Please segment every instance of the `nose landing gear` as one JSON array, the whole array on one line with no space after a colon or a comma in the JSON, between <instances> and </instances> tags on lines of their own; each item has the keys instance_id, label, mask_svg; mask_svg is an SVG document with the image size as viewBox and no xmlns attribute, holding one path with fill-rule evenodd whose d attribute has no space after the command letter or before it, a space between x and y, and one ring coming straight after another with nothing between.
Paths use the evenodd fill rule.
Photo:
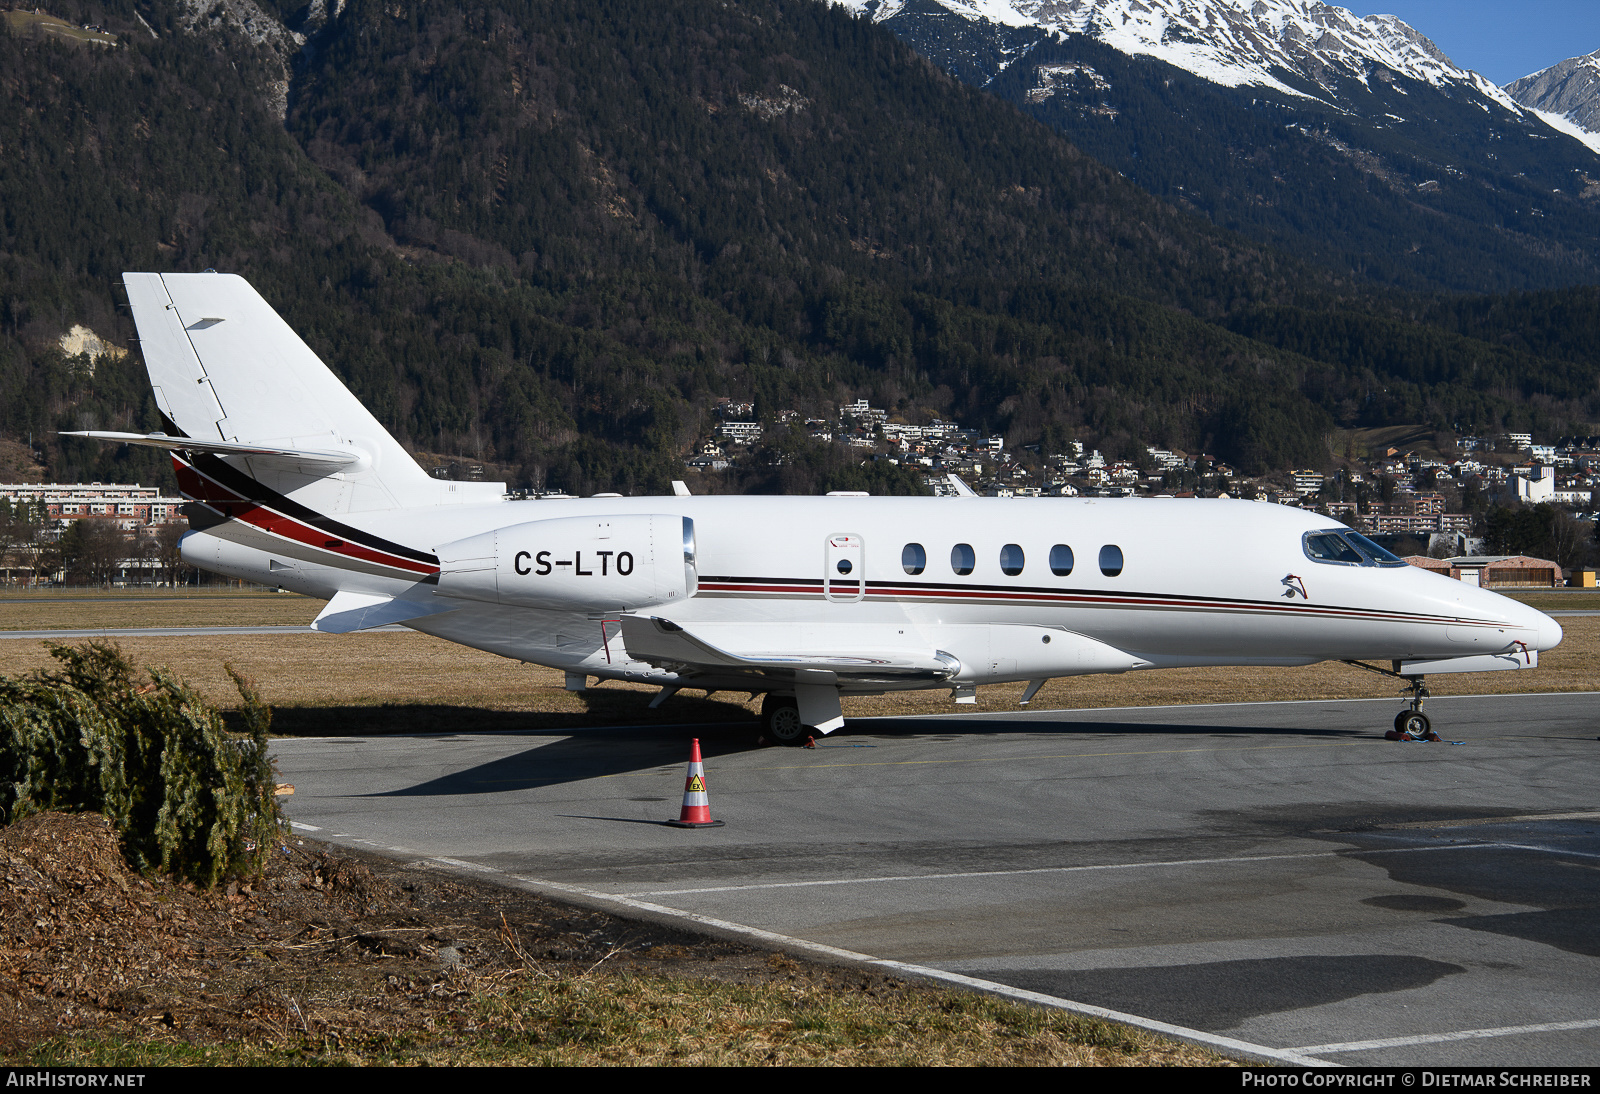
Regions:
<instances>
[{"instance_id":1,"label":"nose landing gear","mask_svg":"<svg viewBox=\"0 0 1600 1094\"><path fill-rule=\"evenodd\" d=\"M1358 661L1347 660L1343 663L1405 681L1406 687L1402 693L1409 692L1411 696L1406 707L1395 716L1392 730L1385 733L1385 737L1390 740L1437 741L1442 740L1432 729L1431 721L1422 708L1429 694L1422 675L1403 675L1397 671L1384 669ZM1395 662L1395 669L1399 668L1399 662Z\"/></svg>"},{"instance_id":2,"label":"nose landing gear","mask_svg":"<svg viewBox=\"0 0 1600 1094\"><path fill-rule=\"evenodd\" d=\"M1412 697L1407 707L1395 715L1393 732L1385 735L1397 740L1421 740L1436 741L1440 739L1432 730L1430 718L1421 710L1428 693L1422 676L1406 677Z\"/></svg>"}]
</instances>

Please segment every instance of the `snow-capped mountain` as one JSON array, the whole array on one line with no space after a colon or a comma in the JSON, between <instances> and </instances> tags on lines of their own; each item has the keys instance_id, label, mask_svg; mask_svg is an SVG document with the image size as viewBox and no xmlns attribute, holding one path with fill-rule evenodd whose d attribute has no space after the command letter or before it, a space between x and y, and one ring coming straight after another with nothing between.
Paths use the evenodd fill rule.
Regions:
<instances>
[{"instance_id":1,"label":"snow-capped mountain","mask_svg":"<svg viewBox=\"0 0 1600 1094\"><path fill-rule=\"evenodd\" d=\"M1257 85L1299 94L1298 89L1285 84L1279 74L1292 73L1315 84L1325 68L1332 67L1362 80L1377 65L1432 83L1479 83L1487 95L1500 95L1494 84L1454 65L1433 43L1393 16L1357 17L1345 9L1303 0L933 0L951 13L1013 27L1032 27L1051 32L1089 35L1129 54L1152 56L1226 86ZM908 0L846 0L846 4L882 23L906 10Z\"/></svg>"},{"instance_id":2,"label":"snow-capped mountain","mask_svg":"<svg viewBox=\"0 0 1600 1094\"><path fill-rule=\"evenodd\" d=\"M1571 126L1577 130L1575 136L1600 153L1600 51L1585 56L1574 57L1505 85L1504 90L1517 102L1539 113L1557 127Z\"/></svg>"},{"instance_id":3,"label":"snow-capped mountain","mask_svg":"<svg viewBox=\"0 0 1600 1094\"><path fill-rule=\"evenodd\" d=\"M1214 83L1230 88L1253 87L1321 99L1337 106L1343 96L1339 81L1352 80L1366 86L1371 79L1409 78L1442 89L1467 90L1516 114L1524 109L1514 97L1483 76L1454 64L1432 41L1392 15L1357 16L1349 10L1313 0L844 0L845 6L878 22L902 21L915 13L925 17L935 9L995 28L1029 29L1043 36L1081 35L1099 40L1125 54L1155 58ZM1024 51L1012 51L990 74L995 76Z\"/></svg>"},{"instance_id":4,"label":"snow-capped mountain","mask_svg":"<svg viewBox=\"0 0 1600 1094\"><path fill-rule=\"evenodd\" d=\"M885 27L949 73L1007 99L1155 194L1228 228L1357 275L1421 287L1490 290L1592 281L1600 276L1600 141L1583 127L1591 117L1574 104L1584 88L1600 88L1600 58L1581 59L1531 77L1545 95L1570 95L1533 103L1452 62L1434 43L1393 15L1366 16L1313 0L842 0L848 8Z\"/></svg>"}]
</instances>

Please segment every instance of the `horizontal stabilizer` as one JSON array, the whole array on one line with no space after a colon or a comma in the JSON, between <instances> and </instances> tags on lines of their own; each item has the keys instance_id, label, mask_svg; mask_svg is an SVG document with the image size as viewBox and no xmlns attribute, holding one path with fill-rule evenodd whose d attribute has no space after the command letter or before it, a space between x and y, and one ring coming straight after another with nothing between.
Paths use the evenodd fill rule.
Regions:
<instances>
[{"instance_id":1,"label":"horizontal stabilizer","mask_svg":"<svg viewBox=\"0 0 1600 1094\"><path fill-rule=\"evenodd\" d=\"M405 621L411 619L455 610L457 606L393 598L384 595L339 591L328 603L310 626L318 632L343 634Z\"/></svg>"},{"instance_id":2,"label":"horizontal stabilizer","mask_svg":"<svg viewBox=\"0 0 1600 1094\"><path fill-rule=\"evenodd\" d=\"M622 637L629 657L663 667L724 674L756 675L812 684L826 684L871 680L946 680L961 670L960 661L947 653L913 648L865 649L845 652L757 649L732 651L709 643L670 621L652 616L622 616Z\"/></svg>"},{"instance_id":3,"label":"horizontal stabilizer","mask_svg":"<svg viewBox=\"0 0 1600 1094\"><path fill-rule=\"evenodd\" d=\"M327 473L363 467L371 461L366 453L354 448L342 450L314 450L235 442L200 440L184 437L172 437L164 433L145 434L101 431L73 431L60 434L107 442L124 443L159 448L171 451L201 452L219 455L247 457L302 465L306 464L324 466Z\"/></svg>"}]
</instances>

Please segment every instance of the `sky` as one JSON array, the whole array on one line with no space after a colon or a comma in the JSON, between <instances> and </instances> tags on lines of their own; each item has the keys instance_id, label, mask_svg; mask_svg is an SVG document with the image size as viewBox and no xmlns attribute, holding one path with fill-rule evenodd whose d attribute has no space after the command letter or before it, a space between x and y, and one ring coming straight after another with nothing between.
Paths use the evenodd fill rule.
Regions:
<instances>
[{"instance_id":1,"label":"sky","mask_svg":"<svg viewBox=\"0 0 1600 1094\"><path fill-rule=\"evenodd\" d=\"M1600 0L1375 0L1381 7L1341 0L1332 2L1360 14L1393 14L1433 41L1456 65L1476 71L1500 86L1565 59L1600 50Z\"/></svg>"}]
</instances>

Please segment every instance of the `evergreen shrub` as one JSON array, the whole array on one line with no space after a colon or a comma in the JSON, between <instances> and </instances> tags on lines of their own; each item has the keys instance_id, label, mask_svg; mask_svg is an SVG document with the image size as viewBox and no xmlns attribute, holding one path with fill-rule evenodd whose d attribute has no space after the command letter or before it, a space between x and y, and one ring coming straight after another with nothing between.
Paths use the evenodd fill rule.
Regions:
<instances>
[{"instance_id":1,"label":"evergreen shrub","mask_svg":"<svg viewBox=\"0 0 1600 1094\"><path fill-rule=\"evenodd\" d=\"M0 824L48 810L103 813L118 830L126 859L139 871L169 873L209 888L227 876L259 875L285 824L277 799L267 740L271 714L248 679L226 666L244 702L244 734L229 734L217 710L194 689L164 670L152 669L142 678L116 644L97 641L74 647L52 644L49 650L61 667L14 678L0 677Z\"/></svg>"}]
</instances>

